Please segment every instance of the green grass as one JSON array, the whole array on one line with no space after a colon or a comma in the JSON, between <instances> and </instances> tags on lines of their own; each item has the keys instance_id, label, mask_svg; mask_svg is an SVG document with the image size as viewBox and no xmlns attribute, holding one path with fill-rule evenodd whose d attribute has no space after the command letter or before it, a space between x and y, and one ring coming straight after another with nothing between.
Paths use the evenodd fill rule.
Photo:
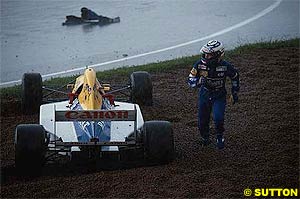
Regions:
<instances>
[{"instance_id":1,"label":"green grass","mask_svg":"<svg viewBox=\"0 0 300 199\"><path fill-rule=\"evenodd\" d=\"M252 49L262 48L267 49L272 49L284 47L298 47L298 49L300 45L299 43L300 39L298 38L294 38L296 39L284 40L277 40L266 42L260 42L249 44L243 45L238 47L231 51L228 52L229 56L234 55L236 55L244 53Z\"/></svg>"},{"instance_id":2,"label":"green grass","mask_svg":"<svg viewBox=\"0 0 300 199\"><path fill-rule=\"evenodd\" d=\"M97 72L97 77L100 79L109 79L112 75L125 76L129 76L132 72L137 71L146 71L152 73L166 71L181 67L190 66L198 59L199 59L199 55L193 55L195 56L184 57L171 60L148 64L136 66L124 67L105 71ZM265 48L263 49L270 48L271 49L283 47L299 47L299 43L300 39L296 37L295 39L285 40L278 40L266 42L260 42L252 44L248 44L241 46L229 51L226 51L225 58L228 59L235 56L240 55L249 51L252 49ZM14 86L6 88L0 88L0 99L2 100L10 97L14 97L19 98L20 96L21 87L20 85ZM77 76L73 76L57 78L53 78L49 80L44 81L44 85L49 86L60 85L64 85L74 80Z\"/></svg>"}]
</instances>

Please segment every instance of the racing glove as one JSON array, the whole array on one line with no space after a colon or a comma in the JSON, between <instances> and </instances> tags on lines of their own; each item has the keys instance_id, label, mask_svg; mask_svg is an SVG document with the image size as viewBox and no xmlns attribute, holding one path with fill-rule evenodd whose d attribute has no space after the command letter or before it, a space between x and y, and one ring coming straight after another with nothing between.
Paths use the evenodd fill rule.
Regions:
<instances>
[{"instance_id":1,"label":"racing glove","mask_svg":"<svg viewBox=\"0 0 300 199\"><path fill-rule=\"evenodd\" d=\"M189 76L188 81L189 86L192 88L193 88L197 87L199 79L198 77Z\"/></svg>"},{"instance_id":2,"label":"racing glove","mask_svg":"<svg viewBox=\"0 0 300 199\"><path fill-rule=\"evenodd\" d=\"M238 102L238 97L239 85L238 81L232 81L233 86L232 87L231 91L232 95L232 103L234 104Z\"/></svg>"},{"instance_id":3,"label":"racing glove","mask_svg":"<svg viewBox=\"0 0 300 199\"><path fill-rule=\"evenodd\" d=\"M234 104L238 102L238 95L236 91L235 91L233 92L232 93L232 104Z\"/></svg>"}]
</instances>

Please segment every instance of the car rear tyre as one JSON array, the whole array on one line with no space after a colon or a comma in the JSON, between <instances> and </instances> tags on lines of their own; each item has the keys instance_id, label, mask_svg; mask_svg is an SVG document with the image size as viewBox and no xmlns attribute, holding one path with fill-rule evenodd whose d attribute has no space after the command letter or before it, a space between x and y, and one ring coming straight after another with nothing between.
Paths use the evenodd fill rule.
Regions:
<instances>
[{"instance_id":1,"label":"car rear tyre","mask_svg":"<svg viewBox=\"0 0 300 199\"><path fill-rule=\"evenodd\" d=\"M40 74L38 73L26 73L23 75L22 82L22 90L21 94L22 102L21 101L22 106L22 110L24 114L34 114L39 112L39 108L42 103L42 78Z\"/></svg>"},{"instance_id":2,"label":"car rear tyre","mask_svg":"<svg viewBox=\"0 0 300 199\"><path fill-rule=\"evenodd\" d=\"M16 127L15 136L15 165L17 170L22 174L31 175L35 175L40 173L45 162L46 146L46 132L43 126L35 124L21 124Z\"/></svg>"},{"instance_id":3,"label":"car rear tyre","mask_svg":"<svg viewBox=\"0 0 300 199\"><path fill-rule=\"evenodd\" d=\"M152 90L153 88L150 74L148 72L142 71L137 71L139 72L134 72L130 75L131 87L131 97L130 97L132 102L135 103L142 105L151 106L153 102L152 95Z\"/></svg>"},{"instance_id":4,"label":"car rear tyre","mask_svg":"<svg viewBox=\"0 0 300 199\"><path fill-rule=\"evenodd\" d=\"M148 160L155 163L167 163L173 160L175 155L174 142L173 134L173 130L170 122L166 121L148 121L144 123L142 133L143 131L143 140L145 155L146 160Z\"/></svg>"}]
</instances>

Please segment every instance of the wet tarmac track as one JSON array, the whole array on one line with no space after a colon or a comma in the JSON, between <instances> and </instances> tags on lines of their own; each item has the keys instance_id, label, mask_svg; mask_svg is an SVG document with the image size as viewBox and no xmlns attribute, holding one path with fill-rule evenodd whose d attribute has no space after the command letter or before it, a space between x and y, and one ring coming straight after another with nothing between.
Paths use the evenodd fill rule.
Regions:
<instances>
[{"instance_id":1,"label":"wet tarmac track","mask_svg":"<svg viewBox=\"0 0 300 199\"><path fill-rule=\"evenodd\" d=\"M1 87L17 83L25 72L40 72L44 78L81 72L82 68L92 65L98 70L102 70L131 65L136 65L170 59L184 56L197 54L201 46L209 39L215 38L223 41L227 49L246 43L252 42L290 38L299 36L299 1L295 0L235 1L223 1L219 0L209 1L204 0L198 1L150 1L146 0L142 1L54 1L18 1L2 0L1 8ZM104 26L92 25L62 26L66 15L80 15L80 9L83 5L92 9L99 14L111 17L121 16L121 23ZM242 23L262 12L264 15L242 26L235 27L236 24ZM273 9L268 12L263 11L275 5ZM214 37L208 37L220 32Z\"/></svg>"}]
</instances>

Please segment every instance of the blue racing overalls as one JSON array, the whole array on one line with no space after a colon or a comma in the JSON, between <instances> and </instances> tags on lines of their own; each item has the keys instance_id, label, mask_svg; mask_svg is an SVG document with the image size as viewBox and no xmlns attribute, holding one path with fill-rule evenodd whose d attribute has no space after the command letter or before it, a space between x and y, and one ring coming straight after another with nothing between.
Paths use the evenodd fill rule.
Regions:
<instances>
[{"instance_id":1,"label":"blue racing overalls","mask_svg":"<svg viewBox=\"0 0 300 199\"><path fill-rule=\"evenodd\" d=\"M237 101L237 93L239 90L239 74L237 70L230 63L223 60L213 65L206 65L201 59L194 64L188 79L188 83L190 87L199 87L198 116L198 126L201 136L205 140L209 140L209 128L211 111L215 125L215 128L217 139L223 139L224 127L224 116L226 104L226 94L227 94L225 86L227 76L231 79L232 87L231 91L233 96L236 96Z\"/></svg>"}]
</instances>

